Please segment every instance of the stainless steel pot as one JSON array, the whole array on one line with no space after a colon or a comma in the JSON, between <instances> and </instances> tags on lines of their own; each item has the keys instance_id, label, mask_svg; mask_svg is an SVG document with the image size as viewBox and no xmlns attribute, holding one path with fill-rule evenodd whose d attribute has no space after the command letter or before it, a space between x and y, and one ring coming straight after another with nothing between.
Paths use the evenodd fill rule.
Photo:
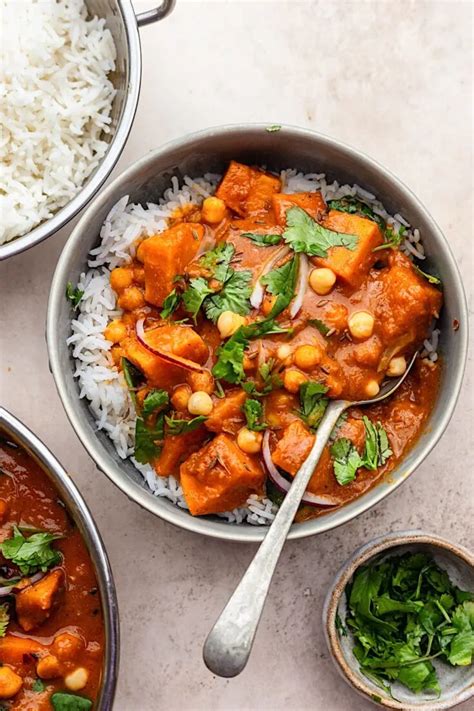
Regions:
<instances>
[{"instance_id":1,"label":"stainless steel pot","mask_svg":"<svg viewBox=\"0 0 474 711\"><path fill-rule=\"evenodd\" d=\"M141 476L130 462L120 460L112 443L104 432L98 432L86 401L80 399L73 373L75 368L65 341L70 333L71 309L65 297L66 282L76 283L81 272L87 270L87 253L97 243L100 227L111 207L124 195L129 194L131 201L144 203L159 199L174 174L180 180L184 175L199 176L207 172L222 172L231 158L254 164L266 165L271 171L293 166L305 172L326 172L331 180L336 179L344 183L357 183L378 196L391 214L400 213L421 231L427 257L427 269L434 265L444 284L444 307L442 311L440 347L444 363L440 392L433 412L416 444L390 475L362 496L344 507L313 520L293 525L289 538L300 538L331 529L348 521L368 509L397 488L419 465L439 440L451 417L460 390L466 357L468 326L466 302L458 269L448 245L438 226L412 192L392 174L371 158L335 140L311 131L291 127L269 132L263 124L212 128L169 143L133 164L98 196L82 217L65 247L58 263L51 287L47 321L47 337L51 369L66 412L77 434L98 467L129 497L151 512L183 528L223 539L245 541L261 541L267 529L250 525L230 525L219 519L194 517L165 500L154 496L145 488ZM455 321L459 321L459 329L452 328Z\"/></svg>"},{"instance_id":2,"label":"stainless steel pot","mask_svg":"<svg viewBox=\"0 0 474 711\"><path fill-rule=\"evenodd\" d=\"M117 51L116 70L109 76L117 91L112 108L112 129L106 138L111 143L100 164L74 198L62 208L50 219L42 223L28 233L0 246L0 261L28 249L52 235L69 222L91 199L98 191L109 175L119 158L127 140L135 115L139 97L141 78L141 50L138 28L165 18L172 10L177 0L162 0L161 5L154 9L135 15L131 0L84 0L90 14L106 19L106 25L112 34Z\"/></svg>"},{"instance_id":3,"label":"stainless steel pot","mask_svg":"<svg viewBox=\"0 0 474 711\"><path fill-rule=\"evenodd\" d=\"M68 511L78 528L86 544L93 563L97 578L104 618L105 630L105 643L104 668L97 706L98 711L111 711L113 704L119 664L119 617L115 586L108 558L99 532L88 508L79 491L59 462L42 442L22 423L5 409L0 406L0 434L21 447L38 463L58 491Z\"/></svg>"}]
</instances>

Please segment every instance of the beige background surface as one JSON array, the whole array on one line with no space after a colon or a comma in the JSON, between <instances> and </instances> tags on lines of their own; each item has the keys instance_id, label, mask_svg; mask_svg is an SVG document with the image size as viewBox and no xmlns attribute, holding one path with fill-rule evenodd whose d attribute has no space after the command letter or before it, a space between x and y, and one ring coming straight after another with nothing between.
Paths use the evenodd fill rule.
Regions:
<instances>
[{"instance_id":1,"label":"beige background surface","mask_svg":"<svg viewBox=\"0 0 474 711\"><path fill-rule=\"evenodd\" d=\"M228 681L212 677L201 662L201 646L209 628L254 553L253 547L211 541L176 529L140 510L99 474L74 435L58 399L48 370L44 336L44 320L51 274L70 229L0 266L1 401L43 438L77 481L97 520L109 552L117 584L121 614L122 656L116 711L164 709L168 711L322 709L326 711L368 710L374 706L357 698L339 678L328 656L319 619L325 591L337 568L359 544L382 532L420 527L472 545L473 486L472 482L473 418L472 366L468 371L458 409L442 441L420 469L399 491L369 512L340 529L312 539L288 544L278 569L250 663L240 678ZM150 149L171 138L213 124L254 120L297 124L331 134L369 153L390 168L418 194L445 231L469 287L473 268L472 225L472 68L470 48L472 37L472 6L470 2L343 1L239 2L178 0L178 7L170 19L142 30L144 68L141 101L131 137L115 174ZM136 0L139 10L150 8L153 0Z\"/></svg>"}]
</instances>

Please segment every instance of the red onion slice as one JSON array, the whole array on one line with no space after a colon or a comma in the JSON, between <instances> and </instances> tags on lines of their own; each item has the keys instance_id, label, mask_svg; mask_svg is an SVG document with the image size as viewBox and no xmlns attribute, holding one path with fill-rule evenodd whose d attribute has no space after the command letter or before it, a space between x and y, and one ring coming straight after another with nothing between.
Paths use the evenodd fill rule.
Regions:
<instances>
[{"instance_id":1,"label":"red onion slice","mask_svg":"<svg viewBox=\"0 0 474 711\"><path fill-rule=\"evenodd\" d=\"M260 307L264 297L264 288L260 280L265 275L271 270L276 262L283 258L289 253L290 249L287 245L284 245L271 256L264 265L261 272L258 277L250 297L250 302L253 308L258 308Z\"/></svg>"},{"instance_id":2,"label":"red onion slice","mask_svg":"<svg viewBox=\"0 0 474 711\"><path fill-rule=\"evenodd\" d=\"M271 455L269 443L270 431L266 430L264 434L262 445L262 452L264 461L269 475L272 481L279 490L283 493L287 493L291 486L291 482L287 481L280 473L274 464ZM306 491L302 498L302 502L311 506L335 506L341 503L336 497L321 495L316 495Z\"/></svg>"},{"instance_id":3,"label":"red onion slice","mask_svg":"<svg viewBox=\"0 0 474 711\"><path fill-rule=\"evenodd\" d=\"M185 358L183 358L167 351L151 346L146 342L145 337L144 323L145 319L143 318L136 322L136 333L138 340L142 346L152 353L170 364L195 372L205 372L207 369L195 362Z\"/></svg>"},{"instance_id":4,"label":"red onion slice","mask_svg":"<svg viewBox=\"0 0 474 711\"><path fill-rule=\"evenodd\" d=\"M297 287L296 295L290 307L290 317L294 318L301 309L308 285L309 261L307 255L302 253L300 257Z\"/></svg>"}]
</instances>

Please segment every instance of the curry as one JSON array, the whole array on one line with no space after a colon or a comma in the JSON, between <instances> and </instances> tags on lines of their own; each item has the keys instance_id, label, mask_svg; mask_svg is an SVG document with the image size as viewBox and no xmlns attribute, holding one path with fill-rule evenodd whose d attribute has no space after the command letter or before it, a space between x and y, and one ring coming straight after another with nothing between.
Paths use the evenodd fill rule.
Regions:
<instances>
[{"instance_id":1,"label":"curry","mask_svg":"<svg viewBox=\"0 0 474 711\"><path fill-rule=\"evenodd\" d=\"M94 708L101 681L104 651L104 622L94 569L85 544L54 487L41 468L27 453L13 443L0 439L0 709L12 711L65 711L69 709L87 711Z\"/></svg>"},{"instance_id":2,"label":"curry","mask_svg":"<svg viewBox=\"0 0 474 711\"><path fill-rule=\"evenodd\" d=\"M104 333L111 346L111 357L124 376L136 411L135 460L152 464L157 476L175 475L179 480L192 515L216 514L245 505L250 495L269 496L278 504L309 451L330 398L365 400L378 394L383 379L402 375L412 354L421 347L442 307L442 294L430 276L423 273L403 251L403 234L396 232L364 202L351 197L326 203L320 192L283 193L279 176L232 160L214 195L206 197L201 205L183 205L171 218L165 231L138 241L133 261L110 272L110 283L116 294L120 316L109 322ZM397 464L421 432L435 401L441 364L419 359L403 386L389 403L351 410L340 421L314 473L298 516L300 520L342 505L360 495Z\"/></svg>"}]
</instances>

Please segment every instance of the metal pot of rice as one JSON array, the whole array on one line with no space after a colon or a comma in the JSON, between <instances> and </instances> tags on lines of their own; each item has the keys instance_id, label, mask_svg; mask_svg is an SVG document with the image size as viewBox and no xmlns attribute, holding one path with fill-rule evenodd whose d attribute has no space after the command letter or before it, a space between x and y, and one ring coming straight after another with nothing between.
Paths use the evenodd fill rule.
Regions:
<instances>
[{"instance_id":1,"label":"metal pot of rice","mask_svg":"<svg viewBox=\"0 0 474 711\"><path fill-rule=\"evenodd\" d=\"M131 0L80 0L19 3L15 0L3 0L0 4L0 20L5 32L0 54L1 82L7 99L0 112L3 139L0 151L2 174L0 193L0 261L22 252L52 235L71 220L89 201L108 177L122 152L133 122L138 102L141 78L141 53L138 27L165 18L174 7L175 0L164 0L154 9L135 15Z\"/></svg>"},{"instance_id":2,"label":"metal pot of rice","mask_svg":"<svg viewBox=\"0 0 474 711\"><path fill-rule=\"evenodd\" d=\"M351 520L393 492L418 467L439 440L452 415L461 385L467 349L467 310L459 272L443 234L421 203L398 179L371 158L331 138L301 128L258 125L216 127L176 140L146 155L121 174L87 209L63 250L52 282L47 319L47 338L51 370L66 412L79 438L99 467L126 495L156 515L183 528L221 539L252 542L262 540L275 513L275 503L265 497L250 496L243 507L212 515L192 515L187 509L185 486L171 476L157 476L149 465L144 466L133 459L137 419L121 374L109 354L113 344L103 335L108 323L120 313L120 306L110 285L111 270L131 262L140 240L166 229L166 220L187 203L199 205L214 192L231 159L252 166L263 166L275 176L280 176L283 193L299 192L298 183L307 190L320 192L326 201L339 200L345 195L359 196L403 237L404 258L415 257L427 272L436 271L443 285L444 304L431 336L425 339L421 357L433 363L441 362L438 394L416 441L407 449L387 475L344 506L327 510L317 517L294 523L288 537L299 538L326 531Z\"/></svg>"}]
</instances>

